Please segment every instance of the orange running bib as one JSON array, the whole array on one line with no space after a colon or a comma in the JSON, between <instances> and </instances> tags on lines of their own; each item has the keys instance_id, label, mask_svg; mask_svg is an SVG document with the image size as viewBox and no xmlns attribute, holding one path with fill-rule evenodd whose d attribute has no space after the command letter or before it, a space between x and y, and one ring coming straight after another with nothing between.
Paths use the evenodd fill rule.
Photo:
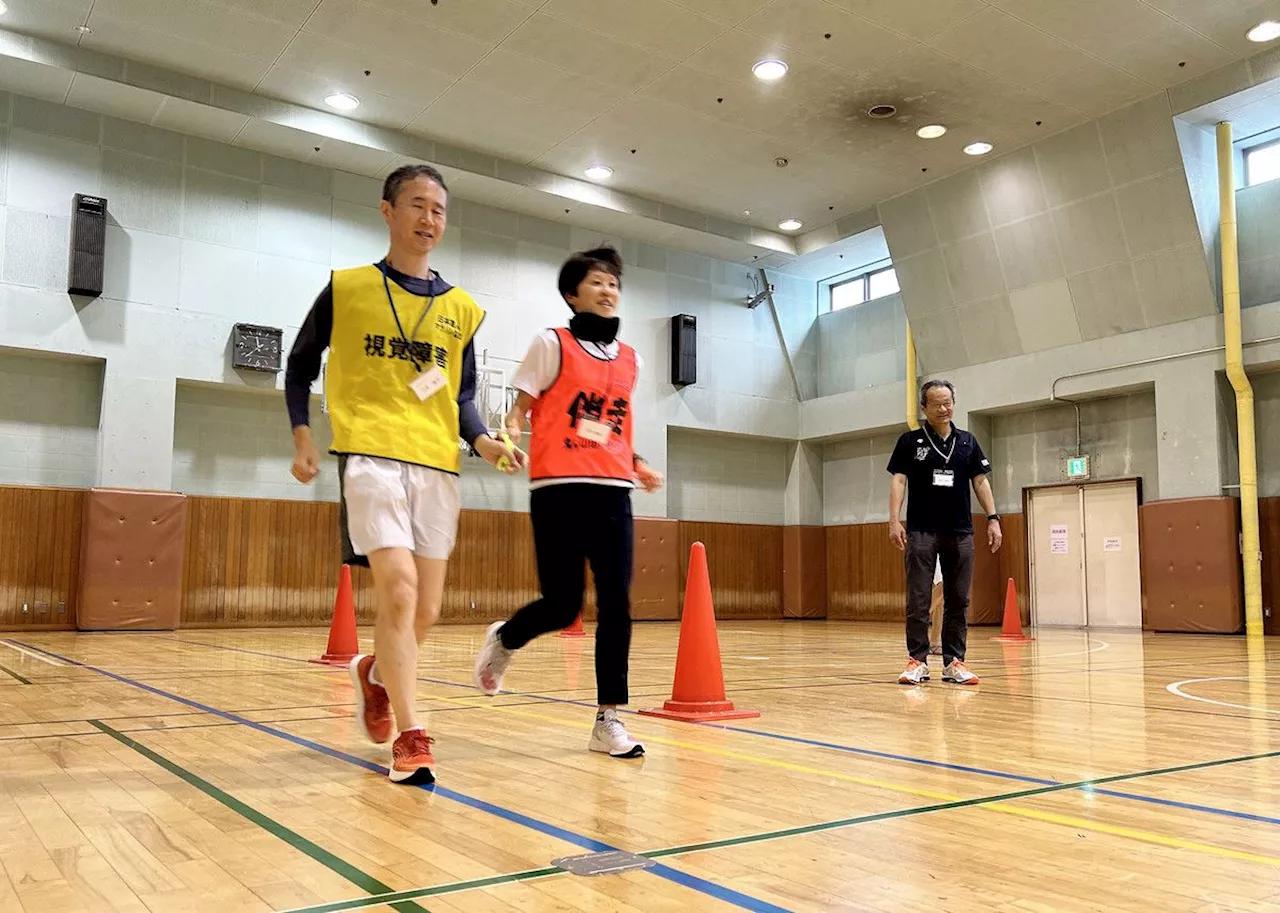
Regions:
<instances>
[{"instance_id":1,"label":"orange running bib","mask_svg":"<svg viewBox=\"0 0 1280 913\"><path fill-rule=\"evenodd\" d=\"M634 467L632 399L638 372L635 350L619 341L618 357L607 361L588 352L566 327L555 330L560 347L560 372L551 387L535 400L531 413L530 480L581 478L634 481Z\"/></svg>"}]
</instances>

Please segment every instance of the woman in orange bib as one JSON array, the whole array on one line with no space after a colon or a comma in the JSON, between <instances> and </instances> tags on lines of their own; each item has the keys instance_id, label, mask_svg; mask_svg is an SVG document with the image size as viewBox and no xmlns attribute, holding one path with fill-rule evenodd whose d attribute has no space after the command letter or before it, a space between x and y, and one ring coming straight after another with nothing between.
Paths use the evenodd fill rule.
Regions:
<instances>
[{"instance_id":1,"label":"woman in orange bib","mask_svg":"<svg viewBox=\"0 0 1280 913\"><path fill-rule=\"evenodd\" d=\"M531 482L530 510L542 597L519 610L508 620L491 625L475 665L475 683L487 694L497 694L513 653L538 636L570 626L581 611L585 587L585 562L590 561L596 588L598 608L595 661L599 708L588 748L617 757L637 757L645 752L619 721L615 708L628 702L628 670L631 624L629 595L633 552L631 493L637 482L647 491L658 491L664 479L633 450L633 395L642 361L633 348L617 340L622 264L619 253L608 247L574 254L560 268L558 290L574 314L567 328L549 329L535 338L513 381L519 395L505 422L507 433L517 441L530 418L533 436L528 460Z\"/></svg>"}]
</instances>

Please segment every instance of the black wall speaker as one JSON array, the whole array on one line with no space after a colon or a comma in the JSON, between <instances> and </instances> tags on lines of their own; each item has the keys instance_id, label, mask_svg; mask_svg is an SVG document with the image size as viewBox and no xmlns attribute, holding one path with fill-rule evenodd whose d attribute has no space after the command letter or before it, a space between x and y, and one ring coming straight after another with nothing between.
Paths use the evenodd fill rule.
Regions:
<instances>
[{"instance_id":1,"label":"black wall speaker","mask_svg":"<svg viewBox=\"0 0 1280 913\"><path fill-rule=\"evenodd\" d=\"M98 297L103 291L104 260L107 201L104 197L75 194L73 198L68 279L68 293L75 295Z\"/></svg>"},{"instance_id":2,"label":"black wall speaker","mask_svg":"<svg viewBox=\"0 0 1280 913\"><path fill-rule=\"evenodd\" d=\"M674 316L671 320L671 384L681 387L696 383L696 316L681 314Z\"/></svg>"}]
</instances>

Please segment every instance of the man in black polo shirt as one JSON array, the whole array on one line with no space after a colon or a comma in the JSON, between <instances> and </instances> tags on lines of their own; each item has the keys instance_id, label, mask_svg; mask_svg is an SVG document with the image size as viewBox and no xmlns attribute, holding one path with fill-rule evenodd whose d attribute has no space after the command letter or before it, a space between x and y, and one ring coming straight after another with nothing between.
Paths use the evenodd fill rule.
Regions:
<instances>
[{"instance_id":1,"label":"man in black polo shirt","mask_svg":"<svg viewBox=\"0 0 1280 913\"><path fill-rule=\"evenodd\" d=\"M890 538L898 549L904 551L907 580L906 636L910 659L898 682L917 686L928 679L930 601L936 561L941 563L944 591L944 613L942 635L943 681L975 686L980 681L964 664L967 633L967 613L973 571L974 549L970 488L971 484L987 517L987 542L993 553L1000 548L1002 534L988 475L991 466L974 435L952 426L955 390L951 382L935 380L923 384L920 402L928 421L917 431L908 431L899 438L887 468L893 476L890 491ZM900 521L902 502L909 489L906 527Z\"/></svg>"}]
</instances>

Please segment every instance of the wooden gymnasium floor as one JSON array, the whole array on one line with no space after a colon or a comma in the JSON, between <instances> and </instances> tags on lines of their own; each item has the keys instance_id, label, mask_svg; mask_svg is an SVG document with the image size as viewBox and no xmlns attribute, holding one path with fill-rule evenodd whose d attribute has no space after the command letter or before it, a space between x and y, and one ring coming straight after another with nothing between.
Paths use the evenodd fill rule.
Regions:
<instances>
[{"instance_id":1,"label":"wooden gymnasium floor","mask_svg":"<svg viewBox=\"0 0 1280 913\"><path fill-rule=\"evenodd\" d=\"M1033 646L1007 647L991 642L992 628L972 631L970 664L985 680L978 690L933 683L914 691L893 684L904 658L898 626L720 622L720 636L731 697L764 717L718 728L631 717L627 723L649 747L644 761L620 761L585 752L590 711L571 702L592 699L592 643L545 637L522 654L506 681L513 694L484 699L467 684L480 627L440 627L431 635L421 666L420 695L438 740L439 780L435 791L394 786L373 771L385 755L356 736L347 674L307 663L326 644L323 630L187 631L175 634L0 634L0 911L346 910L459 911L869 910L890 911L1276 910L1280 904L1280 644L1269 642L1270 669L1250 678L1244 642L1238 638L1042 631ZM654 705L669 695L678 627L637 624L633 660L634 706ZM551 860L614 848L647 853L652 868L586 878L555 869Z\"/></svg>"}]
</instances>

